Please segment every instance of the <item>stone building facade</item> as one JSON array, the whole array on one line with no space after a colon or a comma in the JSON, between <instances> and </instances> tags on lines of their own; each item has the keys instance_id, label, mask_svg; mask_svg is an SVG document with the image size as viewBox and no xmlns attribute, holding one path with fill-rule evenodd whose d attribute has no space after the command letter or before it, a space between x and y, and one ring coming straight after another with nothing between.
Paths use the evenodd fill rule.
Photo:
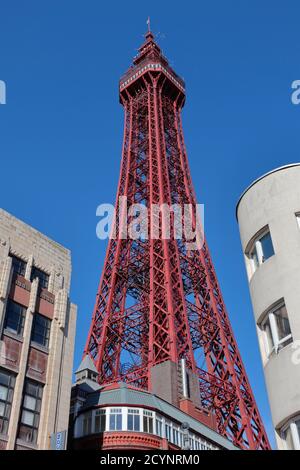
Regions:
<instances>
[{"instance_id":1,"label":"stone building facade","mask_svg":"<svg viewBox=\"0 0 300 470\"><path fill-rule=\"evenodd\" d=\"M74 344L77 308L69 299L71 268L71 260L70 251L0 208L0 448L9 450L30 449L50 449L51 435L68 430L68 422L72 374Z\"/></svg>"}]
</instances>

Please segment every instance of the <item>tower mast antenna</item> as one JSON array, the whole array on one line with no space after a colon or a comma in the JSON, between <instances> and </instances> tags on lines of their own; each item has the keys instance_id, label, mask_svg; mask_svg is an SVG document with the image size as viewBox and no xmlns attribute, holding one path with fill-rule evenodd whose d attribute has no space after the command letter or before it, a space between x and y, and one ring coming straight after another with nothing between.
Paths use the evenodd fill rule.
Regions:
<instances>
[{"instance_id":1,"label":"tower mast antenna","mask_svg":"<svg viewBox=\"0 0 300 470\"><path fill-rule=\"evenodd\" d=\"M148 28L148 32L151 32L150 21L150 16L148 16L147 20L146 24L147 23Z\"/></svg>"}]
</instances>

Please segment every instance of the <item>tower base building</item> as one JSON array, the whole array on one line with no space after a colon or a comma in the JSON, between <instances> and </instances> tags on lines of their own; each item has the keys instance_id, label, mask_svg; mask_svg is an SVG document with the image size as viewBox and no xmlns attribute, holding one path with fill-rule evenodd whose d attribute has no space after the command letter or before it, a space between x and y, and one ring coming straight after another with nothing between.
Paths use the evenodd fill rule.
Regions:
<instances>
[{"instance_id":1,"label":"tower base building","mask_svg":"<svg viewBox=\"0 0 300 470\"><path fill-rule=\"evenodd\" d=\"M123 382L102 386L97 383L98 373L90 358L86 356L76 372L76 383L72 389L69 443L70 449L79 450L85 449L109 451L118 450L216 450L223 449L234 450L238 449L230 441L218 433L214 414L207 411L200 404L196 406L191 398L180 398L175 396L171 397L169 385L174 385L174 393L177 389L177 371L176 364L162 363L160 373L166 378L156 382L160 389L159 395L128 385ZM176 370L176 375L171 376Z\"/></svg>"}]
</instances>

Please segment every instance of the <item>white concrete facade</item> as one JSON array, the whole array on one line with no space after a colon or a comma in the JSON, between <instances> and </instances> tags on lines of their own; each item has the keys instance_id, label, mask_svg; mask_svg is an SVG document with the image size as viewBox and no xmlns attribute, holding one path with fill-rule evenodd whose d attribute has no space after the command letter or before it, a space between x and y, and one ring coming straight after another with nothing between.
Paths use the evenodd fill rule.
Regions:
<instances>
[{"instance_id":1,"label":"white concrete facade","mask_svg":"<svg viewBox=\"0 0 300 470\"><path fill-rule=\"evenodd\" d=\"M256 180L242 195L237 206L237 216L248 278L264 372L278 449L300 449L300 226L299 222L300 206L300 162L279 168Z\"/></svg>"},{"instance_id":2,"label":"white concrete facade","mask_svg":"<svg viewBox=\"0 0 300 470\"><path fill-rule=\"evenodd\" d=\"M71 271L71 258L70 251L0 208L0 371L1 375L0 388L0 449L49 449L51 435L56 432L67 431L68 427L77 308L69 299ZM15 305L23 311L23 327L18 331L14 331L15 316L8 322L8 311L11 304ZM26 383L37 387L41 396L37 400L33 397L25 397ZM36 333L34 338L34 323L38 319L48 324L45 330L47 336L46 341L40 326L36 328ZM32 275L35 268L46 275L47 283L43 286L41 279ZM12 263L17 259L24 263L23 272L17 272ZM4 381L11 376L12 393L8 394Z\"/></svg>"}]
</instances>

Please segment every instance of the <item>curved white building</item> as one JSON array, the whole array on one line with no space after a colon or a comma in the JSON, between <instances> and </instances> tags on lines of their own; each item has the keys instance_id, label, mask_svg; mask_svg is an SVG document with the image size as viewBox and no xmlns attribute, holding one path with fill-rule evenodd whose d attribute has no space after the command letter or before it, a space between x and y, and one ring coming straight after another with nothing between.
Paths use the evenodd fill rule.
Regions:
<instances>
[{"instance_id":1,"label":"curved white building","mask_svg":"<svg viewBox=\"0 0 300 470\"><path fill-rule=\"evenodd\" d=\"M254 313L269 399L278 448L283 449L300 449L300 162L275 169L253 182L242 195L237 205L237 215Z\"/></svg>"}]
</instances>

